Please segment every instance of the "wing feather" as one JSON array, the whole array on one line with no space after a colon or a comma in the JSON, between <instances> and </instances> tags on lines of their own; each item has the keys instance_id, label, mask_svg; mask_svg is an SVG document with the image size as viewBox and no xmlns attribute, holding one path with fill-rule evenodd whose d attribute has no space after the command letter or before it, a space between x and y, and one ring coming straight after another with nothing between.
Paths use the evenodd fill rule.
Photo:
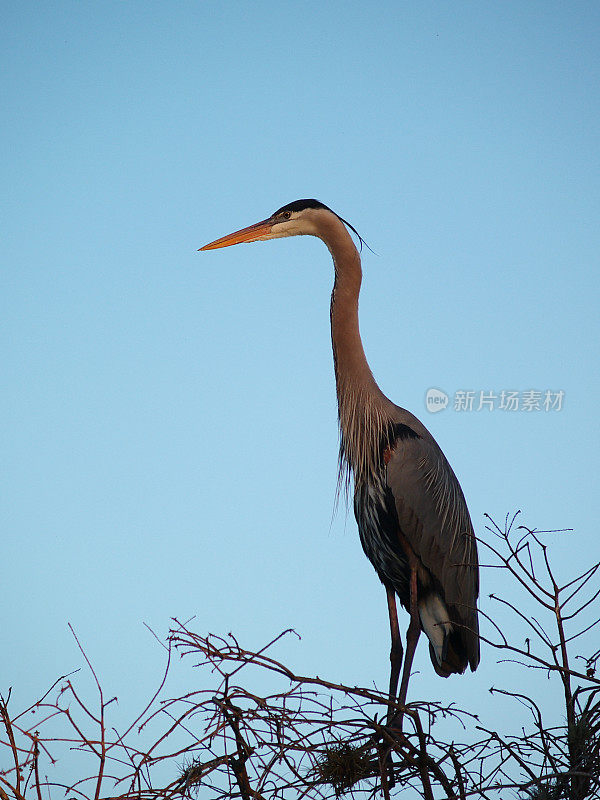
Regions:
<instances>
[{"instance_id":1,"label":"wing feather","mask_svg":"<svg viewBox=\"0 0 600 800\"><path fill-rule=\"evenodd\" d=\"M429 432L415 419L417 436L403 438L396 443L387 467L387 484L394 496L400 529L424 568L425 580L429 577L448 608L451 620L459 631L471 669L475 669L479 661L479 649L477 603L479 587L477 547L472 524L465 499L458 480L443 453Z\"/></svg>"}]
</instances>

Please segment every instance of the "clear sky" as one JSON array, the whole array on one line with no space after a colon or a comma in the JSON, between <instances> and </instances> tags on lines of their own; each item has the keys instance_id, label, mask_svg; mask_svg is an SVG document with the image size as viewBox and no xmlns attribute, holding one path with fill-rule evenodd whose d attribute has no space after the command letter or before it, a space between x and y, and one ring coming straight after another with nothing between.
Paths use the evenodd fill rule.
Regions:
<instances>
[{"instance_id":1,"label":"clear sky","mask_svg":"<svg viewBox=\"0 0 600 800\"><path fill-rule=\"evenodd\" d=\"M119 696L121 712L135 711L155 686L164 656L142 623L165 635L171 616L192 617L198 631L233 632L248 646L260 646L283 628L294 627L303 637L278 652L292 667L348 683L386 685L389 647L385 594L361 550L352 513L333 515L337 451L336 408L328 324L332 268L328 252L318 240L296 238L198 254L197 248L300 197L316 197L350 220L377 254L364 250L361 325L367 356L384 392L428 424L460 478L478 534L484 535L484 512L497 519L520 508L529 526L576 529L553 549L567 574L598 556L598 334L600 6L593 2L259 2L2 3L1 43L2 259L1 279L2 643L0 690L12 685L16 704L32 700L58 676L82 663L66 624L73 623L109 694ZM433 674L423 645L412 695L463 699L484 707L490 683L502 684L494 654L485 650L478 674L442 682ZM500 410L501 392L564 392L561 410ZM425 408L425 392L434 386L449 395L448 408L435 415ZM455 394L474 391L473 411L454 411ZM484 574L482 608L491 611L487 596L497 577ZM481 392L496 394L493 407L477 411Z\"/></svg>"}]
</instances>

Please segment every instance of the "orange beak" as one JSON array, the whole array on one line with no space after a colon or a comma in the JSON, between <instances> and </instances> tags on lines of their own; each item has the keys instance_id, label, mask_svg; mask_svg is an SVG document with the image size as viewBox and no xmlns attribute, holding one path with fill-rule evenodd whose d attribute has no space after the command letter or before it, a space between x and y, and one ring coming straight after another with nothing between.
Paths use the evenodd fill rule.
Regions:
<instances>
[{"instance_id":1,"label":"orange beak","mask_svg":"<svg viewBox=\"0 0 600 800\"><path fill-rule=\"evenodd\" d=\"M225 247L241 243L253 242L258 240L265 235L271 233L272 223L271 219L266 219L255 224L220 238L200 248L199 251L211 250Z\"/></svg>"}]
</instances>

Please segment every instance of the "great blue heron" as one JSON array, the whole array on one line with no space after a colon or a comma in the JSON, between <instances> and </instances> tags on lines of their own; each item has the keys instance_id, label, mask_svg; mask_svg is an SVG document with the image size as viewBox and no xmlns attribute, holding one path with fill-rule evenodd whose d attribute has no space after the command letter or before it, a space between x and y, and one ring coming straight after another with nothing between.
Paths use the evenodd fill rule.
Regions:
<instances>
[{"instance_id":1,"label":"great blue heron","mask_svg":"<svg viewBox=\"0 0 600 800\"><path fill-rule=\"evenodd\" d=\"M457 478L433 436L413 414L391 402L377 386L367 362L359 331L358 302L362 276L360 255L347 228L355 229L325 205L313 199L302 199L283 206L268 218L201 247L204 251L242 243L299 235L313 235L323 240L332 255L336 274L331 300L331 327L340 429L340 476L354 479L354 508L362 546L386 590L392 640L391 653L390 700L395 700L403 654L395 595L410 614L399 701L404 706L413 657L421 630L428 636L431 661L437 674L444 677L477 668L480 659L477 604L479 582L477 548L466 502Z\"/></svg>"}]
</instances>

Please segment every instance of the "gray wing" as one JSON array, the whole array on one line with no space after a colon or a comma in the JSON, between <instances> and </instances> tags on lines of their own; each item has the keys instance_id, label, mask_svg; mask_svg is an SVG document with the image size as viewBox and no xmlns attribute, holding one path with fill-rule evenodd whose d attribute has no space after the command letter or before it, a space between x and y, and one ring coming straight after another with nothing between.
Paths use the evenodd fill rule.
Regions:
<instances>
[{"instance_id":1,"label":"gray wing","mask_svg":"<svg viewBox=\"0 0 600 800\"><path fill-rule=\"evenodd\" d=\"M401 532L407 540L423 567L421 581L432 580L431 588L436 589L447 606L451 621L455 623L472 670L479 662L478 618L476 604L479 591L478 557L473 528L465 499L458 480L443 453L429 432L415 419L405 420L414 434L397 439L387 466L387 484L393 494Z\"/></svg>"}]
</instances>

